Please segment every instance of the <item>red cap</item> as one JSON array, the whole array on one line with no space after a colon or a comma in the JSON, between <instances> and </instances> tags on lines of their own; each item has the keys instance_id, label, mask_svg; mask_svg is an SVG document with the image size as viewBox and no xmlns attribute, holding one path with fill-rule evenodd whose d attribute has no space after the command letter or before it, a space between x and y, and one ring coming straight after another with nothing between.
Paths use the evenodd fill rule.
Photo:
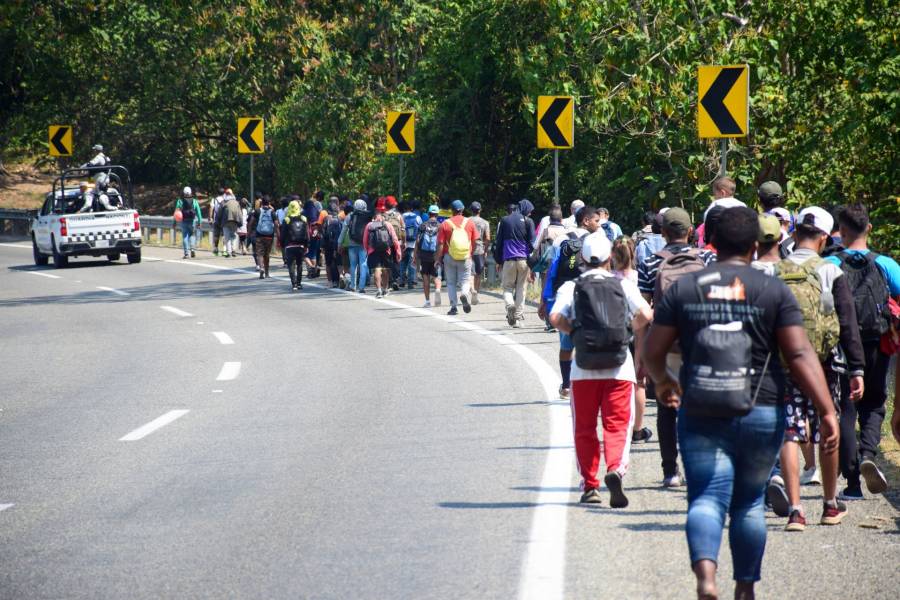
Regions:
<instances>
[{"instance_id":1,"label":"red cap","mask_svg":"<svg viewBox=\"0 0 900 600\"><path fill-rule=\"evenodd\" d=\"M384 212L386 209L385 205L386 201L384 197L379 197L375 205L375 211L378 212Z\"/></svg>"},{"instance_id":2,"label":"red cap","mask_svg":"<svg viewBox=\"0 0 900 600\"><path fill-rule=\"evenodd\" d=\"M389 195L385 197L386 203L388 208L392 208L397 206L397 201L395 197Z\"/></svg>"}]
</instances>

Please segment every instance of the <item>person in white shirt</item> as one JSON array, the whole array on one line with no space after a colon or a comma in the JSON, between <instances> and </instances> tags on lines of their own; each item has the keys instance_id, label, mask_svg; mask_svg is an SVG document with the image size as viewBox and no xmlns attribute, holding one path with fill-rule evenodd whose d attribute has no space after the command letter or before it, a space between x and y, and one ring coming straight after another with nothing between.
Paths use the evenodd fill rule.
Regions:
<instances>
[{"instance_id":1,"label":"person in white shirt","mask_svg":"<svg viewBox=\"0 0 900 600\"><path fill-rule=\"evenodd\" d=\"M92 151L97 152L97 153L89 162L85 163L81 166L82 168L96 166L105 166L111 164L110 158L106 156L103 152L103 146L98 144L92 147Z\"/></svg>"},{"instance_id":2,"label":"person in white shirt","mask_svg":"<svg viewBox=\"0 0 900 600\"><path fill-rule=\"evenodd\" d=\"M613 241L623 236L623 231L619 225L609 220L610 214L608 208L600 207L596 209L600 217L600 226L605 230L609 228Z\"/></svg>"},{"instance_id":3,"label":"person in white shirt","mask_svg":"<svg viewBox=\"0 0 900 600\"><path fill-rule=\"evenodd\" d=\"M575 229L576 225L576 215L579 210L585 206L585 204L581 199L576 199L571 203L570 208L570 216L562 220L562 224L569 230Z\"/></svg>"},{"instance_id":4,"label":"person in white shirt","mask_svg":"<svg viewBox=\"0 0 900 600\"><path fill-rule=\"evenodd\" d=\"M708 213L715 207L721 207L725 209L741 206L746 206L745 203L733 197L736 187L735 181L729 177L719 177L712 182L713 201L704 213L703 219L704 223L698 226L696 230L697 238L697 246L704 249L708 241L705 238L705 224Z\"/></svg>"},{"instance_id":5,"label":"person in white shirt","mask_svg":"<svg viewBox=\"0 0 900 600\"><path fill-rule=\"evenodd\" d=\"M564 283L557 293L550 317L553 326L572 337L575 347L575 361L571 372L572 386L571 401L576 455L584 490L581 503L600 503L598 472L600 460L600 444L597 434L598 412L602 422L604 451L607 471L604 481L610 493L610 507L623 508L629 504L623 491L622 479L628 469L630 444L634 415L635 362L628 347L628 336L624 331L630 321L635 335L635 348L640 350L646 329L652 318L650 307L633 281L617 278L610 270L611 245L605 233L599 230L583 239L582 256L588 270L576 280ZM589 306L603 300L604 306L589 315L578 315L575 308ZM625 303L620 308L609 303L618 301ZM611 322L617 315L626 322ZM611 321L603 324L604 317Z\"/></svg>"}]
</instances>

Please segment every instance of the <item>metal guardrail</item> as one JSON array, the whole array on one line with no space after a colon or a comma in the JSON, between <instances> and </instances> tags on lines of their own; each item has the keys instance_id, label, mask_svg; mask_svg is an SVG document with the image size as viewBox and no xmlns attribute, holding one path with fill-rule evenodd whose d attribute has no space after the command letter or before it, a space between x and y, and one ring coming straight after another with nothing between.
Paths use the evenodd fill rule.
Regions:
<instances>
[{"instance_id":1,"label":"metal guardrail","mask_svg":"<svg viewBox=\"0 0 900 600\"><path fill-rule=\"evenodd\" d=\"M177 247L181 247L177 236L180 235L180 224L171 216L147 216L141 215L142 234L144 242ZM495 263L492 257L488 255L485 267L485 278L490 288L499 285L499 277L496 271ZM197 242L198 247L202 246L203 238L208 236L208 247L212 248L212 234L213 228L211 223L204 219L200 224L200 230Z\"/></svg>"},{"instance_id":2,"label":"metal guardrail","mask_svg":"<svg viewBox=\"0 0 900 600\"><path fill-rule=\"evenodd\" d=\"M32 219L37 214L37 210L5 209L0 209L0 235L19 236L26 236L28 235Z\"/></svg>"},{"instance_id":3,"label":"metal guardrail","mask_svg":"<svg viewBox=\"0 0 900 600\"><path fill-rule=\"evenodd\" d=\"M171 246L178 246L177 236L180 232L181 226L172 216L150 216L140 215L142 231L142 235L145 242L149 242L153 241L159 244L167 244ZM210 235L210 246L211 244L212 226L207 220L201 220L197 242L198 246L202 243L204 236Z\"/></svg>"}]
</instances>

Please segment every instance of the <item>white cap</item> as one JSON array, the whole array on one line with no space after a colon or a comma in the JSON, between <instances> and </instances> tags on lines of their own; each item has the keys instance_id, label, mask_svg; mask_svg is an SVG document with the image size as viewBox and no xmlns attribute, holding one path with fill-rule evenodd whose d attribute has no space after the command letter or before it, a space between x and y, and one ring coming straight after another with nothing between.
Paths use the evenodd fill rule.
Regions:
<instances>
[{"instance_id":1,"label":"white cap","mask_svg":"<svg viewBox=\"0 0 900 600\"><path fill-rule=\"evenodd\" d=\"M704 213L704 222L706 221L706 217L710 210L715 207L719 206L725 208L725 209L737 207L744 207L747 205L745 203L735 198L731 197L732 198L724 198L713 201Z\"/></svg>"},{"instance_id":2,"label":"white cap","mask_svg":"<svg viewBox=\"0 0 900 600\"><path fill-rule=\"evenodd\" d=\"M102 152L103 150L103 146L99 144L97 144L92 147L93 152L94 151L97 151Z\"/></svg>"},{"instance_id":3,"label":"white cap","mask_svg":"<svg viewBox=\"0 0 900 600\"><path fill-rule=\"evenodd\" d=\"M813 227L826 234L830 234L833 228L834 220L829 212L819 207L814 206L803 209L799 214L797 221L797 225L805 225Z\"/></svg>"},{"instance_id":4,"label":"white cap","mask_svg":"<svg viewBox=\"0 0 900 600\"><path fill-rule=\"evenodd\" d=\"M659 215L663 215L672 207L662 207L658 212Z\"/></svg>"},{"instance_id":5,"label":"white cap","mask_svg":"<svg viewBox=\"0 0 900 600\"><path fill-rule=\"evenodd\" d=\"M588 265L596 266L609 260L611 252L611 244L605 233L598 231L589 235L584 239L582 249L582 257Z\"/></svg>"},{"instance_id":6,"label":"white cap","mask_svg":"<svg viewBox=\"0 0 900 600\"><path fill-rule=\"evenodd\" d=\"M185 186L183 189L183 195L186 196L190 196L192 195L192 191L190 187L189 186Z\"/></svg>"},{"instance_id":7,"label":"white cap","mask_svg":"<svg viewBox=\"0 0 900 600\"><path fill-rule=\"evenodd\" d=\"M790 212L786 209L782 207L776 207L765 213L776 217L779 221L784 222L791 223L791 216Z\"/></svg>"},{"instance_id":8,"label":"white cap","mask_svg":"<svg viewBox=\"0 0 900 600\"><path fill-rule=\"evenodd\" d=\"M575 214L577 211L585 206L585 203L581 200L576 199L571 203L570 208L571 214Z\"/></svg>"}]
</instances>

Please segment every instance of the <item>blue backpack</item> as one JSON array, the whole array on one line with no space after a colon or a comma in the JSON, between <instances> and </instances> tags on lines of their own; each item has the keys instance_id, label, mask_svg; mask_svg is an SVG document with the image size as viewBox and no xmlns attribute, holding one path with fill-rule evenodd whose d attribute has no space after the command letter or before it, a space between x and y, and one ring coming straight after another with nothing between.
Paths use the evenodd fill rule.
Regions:
<instances>
[{"instance_id":1,"label":"blue backpack","mask_svg":"<svg viewBox=\"0 0 900 600\"><path fill-rule=\"evenodd\" d=\"M269 209L261 209L259 219L256 228L256 234L264 236L270 236L274 234L274 222L273 211L270 207Z\"/></svg>"},{"instance_id":2,"label":"blue backpack","mask_svg":"<svg viewBox=\"0 0 900 600\"><path fill-rule=\"evenodd\" d=\"M605 222L600 225L610 242L614 242L614 233L612 228L609 222Z\"/></svg>"},{"instance_id":3,"label":"blue backpack","mask_svg":"<svg viewBox=\"0 0 900 600\"><path fill-rule=\"evenodd\" d=\"M427 252L431 253L436 252L437 244L438 225L427 220L420 229L419 250L423 252Z\"/></svg>"},{"instance_id":4,"label":"blue backpack","mask_svg":"<svg viewBox=\"0 0 900 600\"><path fill-rule=\"evenodd\" d=\"M406 240L414 240L417 235L420 223L417 221L420 221L419 217L413 212L408 212L403 215Z\"/></svg>"}]
</instances>

